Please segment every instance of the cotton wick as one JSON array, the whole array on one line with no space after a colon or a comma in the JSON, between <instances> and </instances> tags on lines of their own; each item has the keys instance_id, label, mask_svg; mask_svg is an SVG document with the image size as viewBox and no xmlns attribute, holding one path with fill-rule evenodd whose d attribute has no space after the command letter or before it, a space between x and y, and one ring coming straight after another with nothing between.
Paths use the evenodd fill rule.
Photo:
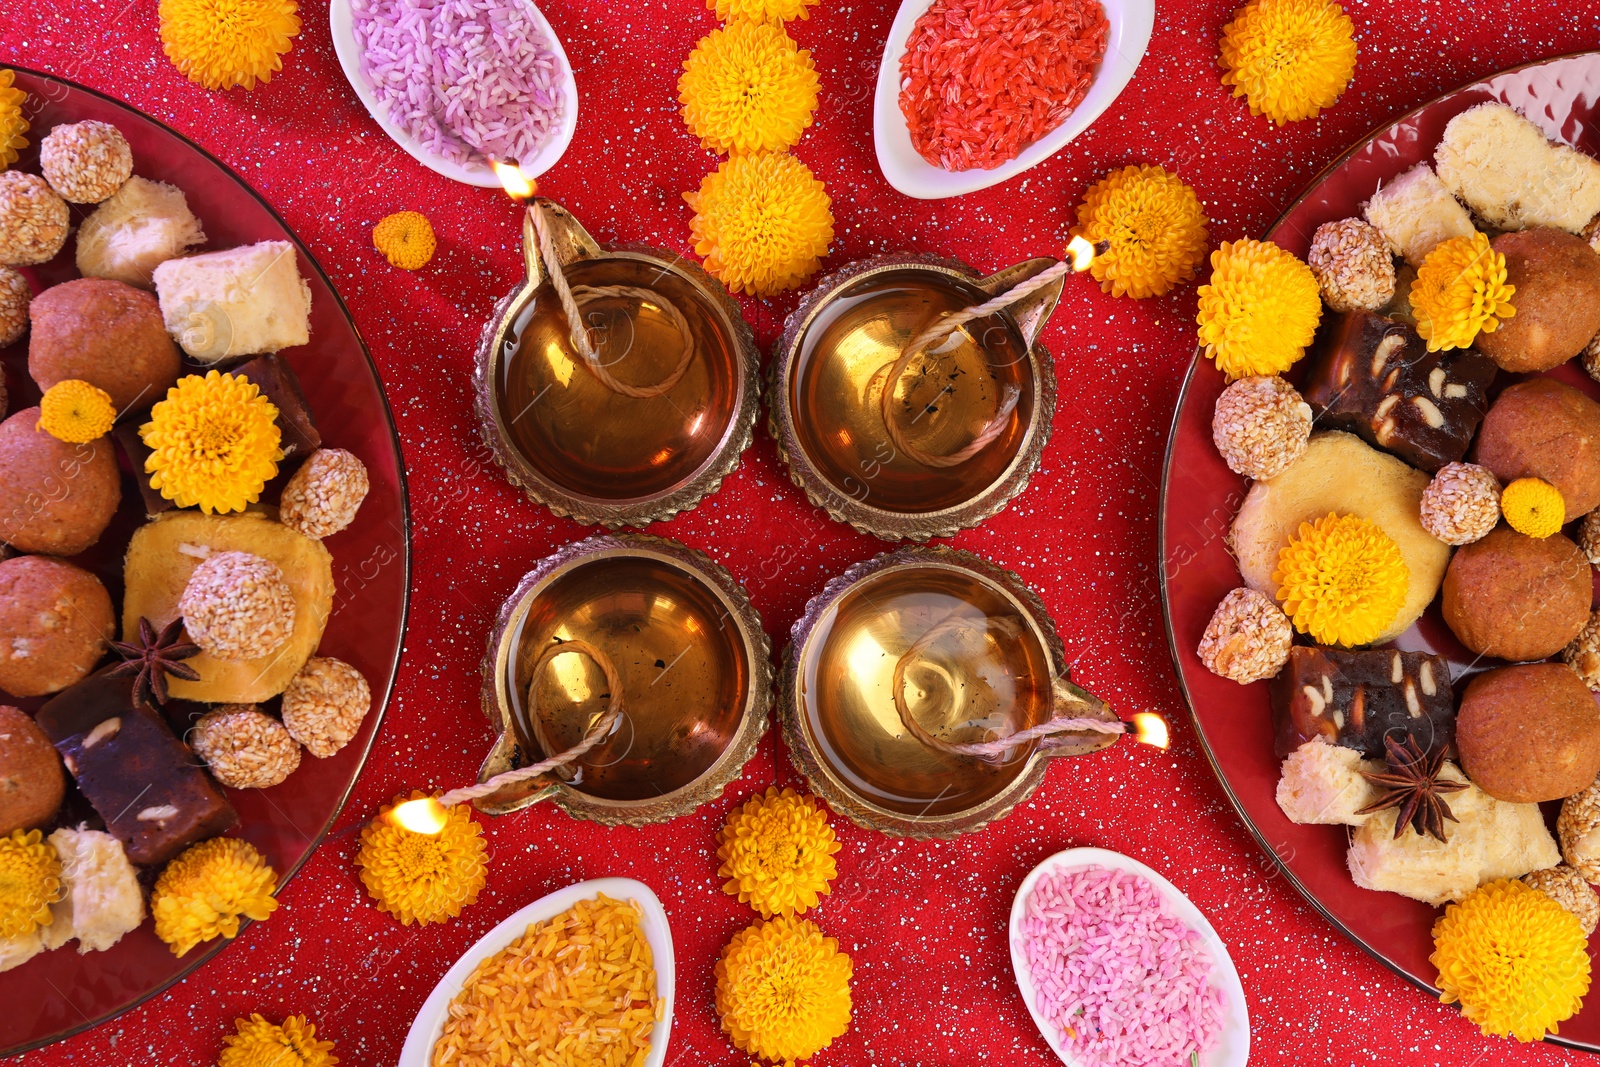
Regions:
<instances>
[{"instance_id":1,"label":"cotton wick","mask_svg":"<svg viewBox=\"0 0 1600 1067\"><path fill-rule=\"evenodd\" d=\"M1074 237L1068 246L1066 258L981 304L942 314L907 343L888 373L881 398L882 415L888 435L897 449L918 464L936 468L954 467L971 459L1003 433L1020 398L1020 389L1009 384L1002 393L998 409L971 442L956 452L944 455L927 452L908 442L893 415L893 389L916 355L943 341L971 322L997 313L1052 285L1069 273L1086 271L1095 257L1109 250L1109 242L1091 243L1081 237Z\"/></svg>"},{"instance_id":2,"label":"cotton wick","mask_svg":"<svg viewBox=\"0 0 1600 1067\"><path fill-rule=\"evenodd\" d=\"M437 800L441 806L447 807L488 796L507 786L539 777L578 760L610 735L621 714L623 701L621 681L614 663L605 652L583 640L572 639L548 647L531 668L527 702L530 721L539 722L539 683L546 668L556 657L569 653L585 655L597 665L604 674L609 695L608 709L597 718L577 744L533 765L500 773L481 783L447 792Z\"/></svg>"},{"instance_id":3,"label":"cotton wick","mask_svg":"<svg viewBox=\"0 0 1600 1067\"><path fill-rule=\"evenodd\" d=\"M551 229L542 204L536 199L526 205L536 233L540 257L567 321L571 346L594 376L612 392L638 399L659 397L672 389L686 373L695 351L692 335L686 318L671 300L654 290L631 286L570 286L555 250ZM581 312L580 296L586 301L610 298L629 298L654 305L670 319L682 342L682 353L676 366L663 380L651 386L637 386L622 382L613 376L591 344Z\"/></svg>"},{"instance_id":4,"label":"cotton wick","mask_svg":"<svg viewBox=\"0 0 1600 1067\"><path fill-rule=\"evenodd\" d=\"M1058 715L1033 727L1005 735L993 741L957 743L938 738L919 723L913 715L905 697L905 673L909 665L921 659L926 649L947 632L963 628L984 633L992 627L1000 630L1013 640L1022 637L1021 621L1013 617L993 619L952 614L928 630L901 655L895 665L892 682L893 699L901 722L911 734L924 744L946 754L976 758L998 765L1016 748L1032 741L1066 733L1116 735L1128 732L1128 725L1120 721L1083 716ZM1077 698L1072 699L1086 710L1089 706Z\"/></svg>"},{"instance_id":5,"label":"cotton wick","mask_svg":"<svg viewBox=\"0 0 1600 1067\"><path fill-rule=\"evenodd\" d=\"M532 228L535 251L556 294L567 322L571 347L591 373L610 391L630 398L648 399L664 395L680 381L693 357L695 346L688 321L671 300L652 289L630 286L570 287L557 252L543 202L535 198L537 184L525 177L517 166L499 161L491 161L491 166L505 191L515 200L525 204L526 220ZM584 325L580 302L607 298L631 299L654 306L671 321L681 340L682 352L678 364L663 380L651 386L637 386L622 382L610 373L591 343Z\"/></svg>"}]
</instances>

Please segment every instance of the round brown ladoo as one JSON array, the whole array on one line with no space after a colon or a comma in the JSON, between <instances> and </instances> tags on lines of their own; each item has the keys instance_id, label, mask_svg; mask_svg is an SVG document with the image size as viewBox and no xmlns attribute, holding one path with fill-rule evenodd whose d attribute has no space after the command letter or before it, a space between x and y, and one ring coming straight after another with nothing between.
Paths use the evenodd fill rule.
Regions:
<instances>
[{"instance_id":1,"label":"round brown ladoo","mask_svg":"<svg viewBox=\"0 0 1600 1067\"><path fill-rule=\"evenodd\" d=\"M22 551L70 557L96 543L121 501L121 485L114 448L108 437L84 444L68 444L37 428L40 409L35 406L18 412L0 424L0 540Z\"/></svg>"},{"instance_id":2,"label":"round brown ladoo","mask_svg":"<svg viewBox=\"0 0 1600 1067\"><path fill-rule=\"evenodd\" d=\"M1578 635L1588 621L1592 595L1591 566L1576 545L1560 534L1541 539L1526 536L1502 525L1480 540L1457 550L1448 567L1442 586L1442 613L1447 624L1464 646L1477 653L1514 661L1542 660L1560 651Z\"/></svg>"},{"instance_id":3,"label":"round brown ladoo","mask_svg":"<svg viewBox=\"0 0 1600 1067\"><path fill-rule=\"evenodd\" d=\"M104 655L115 624L109 593L94 574L61 560L42 556L21 556L0 563L0 689L14 696L36 696L60 691L84 678Z\"/></svg>"},{"instance_id":4,"label":"round brown ladoo","mask_svg":"<svg viewBox=\"0 0 1600 1067\"><path fill-rule=\"evenodd\" d=\"M1538 378L1506 388L1485 415L1476 444L1476 462L1490 470L1504 485L1523 477L1538 477L1552 484L1562 493L1568 522L1600 506L1600 405L1574 388L1548 378Z\"/></svg>"},{"instance_id":5,"label":"round brown ladoo","mask_svg":"<svg viewBox=\"0 0 1600 1067\"><path fill-rule=\"evenodd\" d=\"M1507 282L1516 288L1511 300L1516 315L1501 322L1496 332L1480 334L1474 345L1503 369L1514 373L1549 370L1580 353L1600 330L1600 256L1580 237L1552 228L1537 228L1504 234L1492 240L1492 248L1506 257Z\"/></svg>"},{"instance_id":6,"label":"round brown ladoo","mask_svg":"<svg viewBox=\"0 0 1600 1067\"><path fill-rule=\"evenodd\" d=\"M1455 728L1463 771L1486 793L1505 802L1529 804L1572 796L1589 785L1600 771L1600 705L1573 670L1560 662L1509 666L1481 673L1471 679L1463 696Z\"/></svg>"},{"instance_id":7,"label":"round brown ladoo","mask_svg":"<svg viewBox=\"0 0 1600 1067\"><path fill-rule=\"evenodd\" d=\"M42 391L63 380L84 380L108 392L117 411L144 409L164 398L167 390L175 384L182 368L179 351L166 330L155 295L118 281L99 278L80 278L51 287L34 298L30 305L29 373Z\"/></svg>"},{"instance_id":8,"label":"round brown ladoo","mask_svg":"<svg viewBox=\"0 0 1600 1067\"><path fill-rule=\"evenodd\" d=\"M65 778L57 751L30 716L16 707L0 706L0 837L19 829L26 830L46 826L58 809L64 796Z\"/></svg>"}]
</instances>

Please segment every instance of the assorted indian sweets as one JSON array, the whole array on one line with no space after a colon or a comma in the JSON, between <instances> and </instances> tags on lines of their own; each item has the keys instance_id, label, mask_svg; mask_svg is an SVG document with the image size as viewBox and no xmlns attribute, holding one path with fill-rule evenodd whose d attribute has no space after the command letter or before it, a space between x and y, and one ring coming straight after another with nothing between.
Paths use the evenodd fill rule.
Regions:
<instances>
[{"instance_id":1,"label":"assorted indian sweets","mask_svg":"<svg viewBox=\"0 0 1600 1067\"><path fill-rule=\"evenodd\" d=\"M1600 561L1600 402L1546 373L1578 357L1595 374L1600 329L1600 162L1557 144L1511 107L1486 102L1450 121L1433 157L1380 188L1361 213L1318 228L1306 263L1267 242L1232 242L1214 254L1212 283L1201 290L1201 343L1231 381L1215 405L1213 440L1230 469L1253 480L1227 537L1244 582L1218 605L1197 650L1207 668L1240 684L1268 683L1281 776L1276 799L1291 821L1349 826L1348 868L1357 885L1448 907L1435 928L1440 989L1486 1032L1533 1041L1576 1011L1590 980L1586 941L1600 915L1600 787L1600 613L1592 613L1592 564ZM1437 602L1445 626L1483 665L1461 688L1444 656L1386 647ZM1555 835L1537 805L1563 801Z\"/></svg>"},{"instance_id":2,"label":"assorted indian sweets","mask_svg":"<svg viewBox=\"0 0 1600 1067\"><path fill-rule=\"evenodd\" d=\"M349 526L368 491L367 468L349 451L325 448L290 361L278 353L310 342L310 290L286 241L196 253L207 239L181 188L135 175L131 147L114 125L92 121L55 125L40 142L40 174L0 170L0 339L42 399L0 421L0 696L38 710L0 709L0 970L76 939L79 952L104 951L142 923L148 909L156 934L178 955L272 913L278 877L255 846L229 833L240 827L231 792L279 787L310 757L331 757L355 736L371 704L369 683L353 666L316 653L335 598L331 554L322 541ZM143 520L121 546L121 611L97 568L128 488L137 493ZM37 291L29 268L70 256L81 276ZM73 249L70 203L84 206Z\"/></svg>"},{"instance_id":3,"label":"assorted indian sweets","mask_svg":"<svg viewBox=\"0 0 1600 1067\"><path fill-rule=\"evenodd\" d=\"M1047 871L1035 884L1026 901L1019 939L1039 1014L1053 1028L1070 1061L1092 1067L1162 1067L1189 1063L1217 1046L1222 1030L1225 1007L1221 990L1211 980L1215 965L1200 935L1171 914L1159 890L1139 874L1095 865Z\"/></svg>"}]
</instances>

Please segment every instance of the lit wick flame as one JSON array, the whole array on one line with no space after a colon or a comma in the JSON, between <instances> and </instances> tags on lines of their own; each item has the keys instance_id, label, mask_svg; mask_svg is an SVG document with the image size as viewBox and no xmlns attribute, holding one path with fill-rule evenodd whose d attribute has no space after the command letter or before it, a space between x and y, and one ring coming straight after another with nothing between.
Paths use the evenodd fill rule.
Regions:
<instances>
[{"instance_id":1,"label":"lit wick flame","mask_svg":"<svg viewBox=\"0 0 1600 1067\"><path fill-rule=\"evenodd\" d=\"M1092 243L1081 236L1073 236L1066 247L1066 253L1072 264L1072 269L1076 272L1083 272L1089 269L1096 257L1109 251L1109 242Z\"/></svg>"},{"instance_id":2,"label":"lit wick flame","mask_svg":"<svg viewBox=\"0 0 1600 1067\"><path fill-rule=\"evenodd\" d=\"M404 802L388 812L388 818L403 829L423 835L436 835L444 829L448 820L447 808L434 797L423 797Z\"/></svg>"},{"instance_id":3,"label":"lit wick flame","mask_svg":"<svg viewBox=\"0 0 1600 1067\"><path fill-rule=\"evenodd\" d=\"M498 161L492 161L491 166L504 190L514 199L520 201L530 199L537 191L536 183L524 176L518 167Z\"/></svg>"},{"instance_id":4,"label":"lit wick flame","mask_svg":"<svg viewBox=\"0 0 1600 1067\"><path fill-rule=\"evenodd\" d=\"M1132 732L1135 740L1164 750L1168 748L1170 743L1170 733L1168 725L1160 715L1152 712L1140 712L1132 716Z\"/></svg>"}]
</instances>

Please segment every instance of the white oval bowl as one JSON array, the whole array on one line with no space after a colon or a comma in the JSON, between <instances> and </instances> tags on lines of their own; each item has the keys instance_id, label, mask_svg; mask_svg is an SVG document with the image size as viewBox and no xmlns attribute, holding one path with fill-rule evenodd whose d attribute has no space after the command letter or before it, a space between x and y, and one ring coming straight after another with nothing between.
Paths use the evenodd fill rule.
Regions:
<instances>
[{"instance_id":1,"label":"white oval bowl","mask_svg":"<svg viewBox=\"0 0 1600 1067\"><path fill-rule=\"evenodd\" d=\"M488 164L456 164L430 151L391 119L361 70L361 49L355 34L350 0L331 0L329 7L330 26L335 51L347 80L361 102L381 129L399 146L424 166L446 177L472 186L496 188L501 184ZM529 0L520 0L534 24L550 43L558 61L558 88L565 98L561 125L531 159L518 161L521 172L530 179L544 173L561 158L573 137L578 113L578 94L571 66L560 39L536 5Z\"/></svg>"},{"instance_id":2,"label":"white oval bowl","mask_svg":"<svg viewBox=\"0 0 1600 1067\"><path fill-rule=\"evenodd\" d=\"M662 1016L653 1029L644 1067L661 1067L665 1060L673 1013L675 964L673 945L667 917L660 900L647 885L633 879L612 877L585 881L551 893L514 913L487 933L446 972L417 1013L401 1052L397 1067L430 1067L432 1049L441 1037L449 1006L476 968L486 958L502 950L523 936L531 925L553 918L579 902L602 894L620 901L632 901L642 909L641 928L652 950L658 997L662 1003Z\"/></svg>"},{"instance_id":3,"label":"white oval bowl","mask_svg":"<svg viewBox=\"0 0 1600 1067\"><path fill-rule=\"evenodd\" d=\"M1250 1031L1247 1006L1241 981L1225 945L1202 912L1179 890L1153 869L1125 855L1100 848L1074 848L1057 853L1042 862L1030 872L1016 892L1010 918L1010 951L1016 980L1031 1017L1058 1058L1069 1067L1087 1067L1066 1051L1054 1026L1042 1016L1036 1005L1037 995L1024 953L1021 929L1028 899L1044 874L1058 870L1096 866L1124 871L1142 876L1154 886L1172 915L1199 934L1213 962L1212 982L1223 994L1223 1025L1218 1044L1200 1057L1201 1067L1245 1067L1248 1059Z\"/></svg>"},{"instance_id":4,"label":"white oval bowl","mask_svg":"<svg viewBox=\"0 0 1600 1067\"><path fill-rule=\"evenodd\" d=\"M888 34L877 82L874 109L874 138L878 162L886 180L900 192L918 199L938 199L969 193L1003 182L1045 161L1091 125L1112 104L1131 79L1147 47L1153 29L1155 0L1102 0L1110 31L1105 55L1083 101L1060 125L1021 151L1017 156L992 170L949 171L928 163L913 147L907 122L899 107L900 61L915 23L931 7L933 0L904 0Z\"/></svg>"}]
</instances>

